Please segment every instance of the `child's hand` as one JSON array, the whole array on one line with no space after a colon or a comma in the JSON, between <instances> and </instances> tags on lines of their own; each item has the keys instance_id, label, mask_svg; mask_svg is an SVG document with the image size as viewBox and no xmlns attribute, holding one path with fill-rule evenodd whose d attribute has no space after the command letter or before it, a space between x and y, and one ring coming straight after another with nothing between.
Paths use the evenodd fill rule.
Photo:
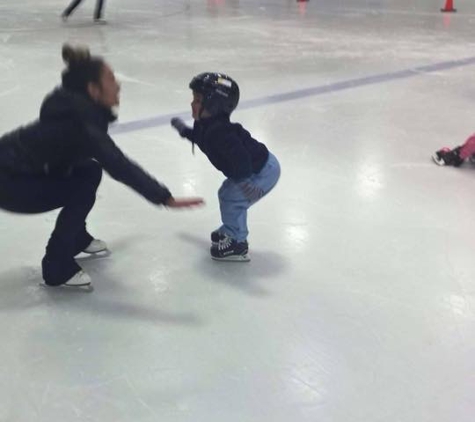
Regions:
<instances>
[{"instance_id":1,"label":"child's hand","mask_svg":"<svg viewBox=\"0 0 475 422\"><path fill-rule=\"evenodd\" d=\"M185 137L186 135L186 131L191 128L188 127L183 120L177 117L173 117L170 122L172 126L173 127L177 130L181 137Z\"/></svg>"},{"instance_id":2,"label":"child's hand","mask_svg":"<svg viewBox=\"0 0 475 422\"><path fill-rule=\"evenodd\" d=\"M204 200L201 198L176 198L170 197L166 202L164 205L171 208L186 208L204 205Z\"/></svg>"}]
</instances>

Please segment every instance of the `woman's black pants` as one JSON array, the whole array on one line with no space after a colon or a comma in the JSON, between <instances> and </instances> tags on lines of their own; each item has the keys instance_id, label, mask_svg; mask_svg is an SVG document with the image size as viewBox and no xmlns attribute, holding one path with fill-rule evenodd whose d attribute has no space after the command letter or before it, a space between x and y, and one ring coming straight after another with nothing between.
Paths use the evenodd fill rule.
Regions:
<instances>
[{"instance_id":1,"label":"woman's black pants","mask_svg":"<svg viewBox=\"0 0 475 422\"><path fill-rule=\"evenodd\" d=\"M59 285L64 283L81 269L73 258L88 246L93 239L86 229L86 218L95 203L96 193L102 177L102 168L95 160L89 160L84 163L73 168L71 174L67 176L19 176L0 171L0 208L11 212L25 214L33 214L45 212L61 208L53 231L50 237L42 263L43 278L48 285Z\"/></svg>"}]
</instances>

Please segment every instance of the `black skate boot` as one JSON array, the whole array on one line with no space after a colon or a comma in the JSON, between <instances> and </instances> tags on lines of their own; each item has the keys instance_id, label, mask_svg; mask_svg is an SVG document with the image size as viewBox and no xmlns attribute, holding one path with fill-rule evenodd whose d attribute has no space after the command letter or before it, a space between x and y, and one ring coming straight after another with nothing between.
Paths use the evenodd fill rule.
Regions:
<instances>
[{"instance_id":1,"label":"black skate boot","mask_svg":"<svg viewBox=\"0 0 475 422\"><path fill-rule=\"evenodd\" d=\"M432 157L433 161L438 165L442 166L447 165L457 167L461 165L464 161L459 155L461 147L458 147L452 150L446 147L440 150L436 151Z\"/></svg>"},{"instance_id":2,"label":"black skate boot","mask_svg":"<svg viewBox=\"0 0 475 422\"><path fill-rule=\"evenodd\" d=\"M211 237L212 246L210 247L215 248L217 247L219 242L225 238L225 234L224 234L218 231L220 230L216 230L212 232L210 237Z\"/></svg>"},{"instance_id":3,"label":"black skate boot","mask_svg":"<svg viewBox=\"0 0 475 422\"><path fill-rule=\"evenodd\" d=\"M212 247L210 251L211 253L212 259L222 261L235 261L246 262L251 260L248 254L249 247L247 241L239 242L225 235L223 239L219 241L217 247Z\"/></svg>"}]
</instances>

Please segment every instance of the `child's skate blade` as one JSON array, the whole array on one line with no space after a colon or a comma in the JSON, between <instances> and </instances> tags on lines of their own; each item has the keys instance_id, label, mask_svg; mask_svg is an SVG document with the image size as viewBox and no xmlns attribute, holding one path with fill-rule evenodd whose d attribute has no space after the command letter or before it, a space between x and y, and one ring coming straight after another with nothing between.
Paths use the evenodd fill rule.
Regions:
<instances>
[{"instance_id":1,"label":"child's skate blade","mask_svg":"<svg viewBox=\"0 0 475 422\"><path fill-rule=\"evenodd\" d=\"M250 260L250 256L249 254L246 254L242 255L231 255L223 257L216 257L212 256L212 259L217 261L232 262L249 262Z\"/></svg>"}]
</instances>

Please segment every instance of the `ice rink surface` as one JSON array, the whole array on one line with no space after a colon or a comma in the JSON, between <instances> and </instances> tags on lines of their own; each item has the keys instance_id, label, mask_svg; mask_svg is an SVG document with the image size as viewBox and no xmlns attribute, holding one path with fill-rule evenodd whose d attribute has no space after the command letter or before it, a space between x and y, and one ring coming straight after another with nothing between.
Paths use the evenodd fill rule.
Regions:
<instances>
[{"instance_id":1,"label":"ice rink surface","mask_svg":"<svg viewBox=\"0 0 475 422\"><path fill-rule=\"evenodd\" d=\"M475 167L469 164L457 169L434 166L429 157L438 147L460 145L475 129L475 2L456 0L457 14L440 13L444 0L311 0L305 4L290 0L108 0L105 12L108 25L92 25L93 0L86 0L66 24L58 19L66 0L2 0L0 7L0 128L1 134L36 118L42 98L60 81L62 42L83 43L109 61L123 85L119 124L111 130L118 145L177 195L203 195L208 205L200 210L176 212L155 207L124 186L105 176L88 223L92 234L108 242L113 253L107 259L78 259L94 281L93 293L40 287L40 261L57 213L25 217L0 212L0 422L474 422L475 410ZM249 216L251 263L216 263L209 258L209 233L220 223L216 193L223 178L199 151L193 156L189 145L175 134L167 120L174 115L190 118L190 78L201 71L221 71L234 77L241 86L241 104L233 115L280 159L283 177L271 195L251 209Z\"/></svg>"}]
</instances>

